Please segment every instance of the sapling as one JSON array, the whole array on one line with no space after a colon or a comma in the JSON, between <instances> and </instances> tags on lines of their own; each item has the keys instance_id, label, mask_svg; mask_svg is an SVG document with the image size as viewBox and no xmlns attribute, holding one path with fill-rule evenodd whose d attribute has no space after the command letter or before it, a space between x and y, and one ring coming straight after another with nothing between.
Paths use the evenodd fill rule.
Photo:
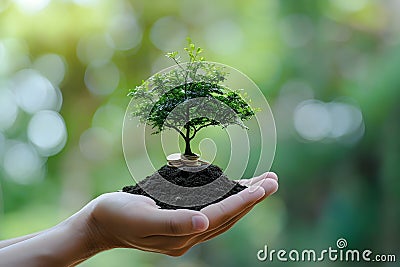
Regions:
<instances>
[{"instance_id":1,"label":"sapling","mask_svg":"<svg viewBox=\"0 0 400 267\"><path fill-rule=\"evenodd\" d=\"M196 47L189 38L188 45L185 49L189 58L188 62L182 63L178 52L167 53L167 57L174 61L174 66L154 75L140 85L130 91L128 95L133 98L131 116L138 117L140 122L149 125L154 129L153 134L158 134L167 129L175 130L185 142L185 149L183 153L172 154L167 157L169 163L133 186L127 186L123 188L124 192L143 195L152 198L160 208L170 209L185 208L200 210L211 203L215 203L246 188L237 182L229 179L218 166L198 161L199 157L192 151L191 142L202 129L213 126L219 126L224 128L230 125L237 125L243 128L247 129L243 122L254 116L255 112L249 105L245 94L240 95L240 90L232 90L223 84L228 75L223 66L212 62L208 62L201 56L203 51L200 47Z\"/></svg>"},{"instance_id":2,"label":"sapling","mask_svg":"<svg viewBox=\"0 0 400 267\"><path fill-rule=\"evenodd\" d=\"M185 49L189 58L188 63L182 63L178 52L167 53L167 57L174 61L177 67L165 72L154 75L139 86L131 90L128 95L136 100L137 105L132 112L133 116L139 117L141 122L150 125L154 130L153 135L168 129L172 129L178 132L185 142L184 156L192 157L197 155L191 150L191 142L200 130L210 126L219 126L226 127L230 125L237 125L243 128L247 128L242 122L254 116L254 111L240 94L240 90L231 90L223 84L228 74L223 67L211 62L207 62L202 55L203 49L194 45L188 37L188 45Z\"/></svg>"}]
</instances>

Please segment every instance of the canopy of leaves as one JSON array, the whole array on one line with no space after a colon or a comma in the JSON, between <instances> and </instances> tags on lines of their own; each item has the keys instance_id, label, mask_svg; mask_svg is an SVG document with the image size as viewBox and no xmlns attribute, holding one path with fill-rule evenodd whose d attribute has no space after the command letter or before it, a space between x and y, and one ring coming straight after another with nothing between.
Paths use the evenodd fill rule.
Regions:
<instances>
[{"instance_id":1,"label":"canopy of leaves","mask_svg":"<svg viewBox=\"0 0 400 267\"><path fill-rule=\"evenodd\" d=\"M168 128L174 129L180 133L186 140L193 138L200 129L210 126L220 126L225 127L229 125L237 125L246 128L242 121L249 119L254 115L254 111L241 96L238 90L233 91L222 84L228 74L224 71L223 67L210 62L206 62L202 57L198 59L198 55L202 52L201 48L196 48L189 40L189 47L185 49L189 53L190 61L187 63L181 63L176 52L166 54L176 62L177 66L165 72L158 73L142 83L143 84L130 91L129 95L136 101L132 115L140 118L140 122L150 124L156 131L153 133L158 133ZM182 128L187 130L184 135Z\"/></svg>"},{"instance_id":2,"label":"canopy of leaves","mask_svg":"<svg viewBox=\"0 0 400 267\"><path fill-rule=\"evenodd\" d=\"M238 93L220 85L199 82L182 85L171 90L164 94L153 106L147 118L147 122L160 132L166 128L177 128L189 126L193 131L193 135L203 127L220 125L224 127L235 124L245 128L245 126L242 121L250 118L255 114L250 107L241 97Z\"/></svg>"}]
</instances>

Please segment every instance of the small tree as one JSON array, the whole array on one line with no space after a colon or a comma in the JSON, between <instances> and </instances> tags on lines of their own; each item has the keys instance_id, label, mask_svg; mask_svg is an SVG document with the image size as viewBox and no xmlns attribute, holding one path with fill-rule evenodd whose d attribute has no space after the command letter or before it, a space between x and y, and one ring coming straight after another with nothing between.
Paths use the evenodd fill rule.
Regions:
<instances>
[{"instance_id":1,"label":"small tree","mask_svg":"<svg viewBox=\"0 0 400 267\"><path fill-rule=\"evenodd\" d=\"M190 143L201 129L211 126L219 126L238 125L243 128L248 129L241 121L250 119L254 115L254 111L239 94L239 90L232 91L222 84L228 74L223 68L211 62L207 62L200 56L202 49L194 45L188 37L188 46L185 50L189 56L189 62L181 63L177 52L168 53L166 56L170 58L176 63L176 67L165 72L156 74L128 93L137 102L131 115L139 117L142 123L147 123L157 130L153 134L159 133L168 128L173 129L181 135L185 142L185 150L184 155L195 155L191 149Z\"/></svg>"}]
</instances>

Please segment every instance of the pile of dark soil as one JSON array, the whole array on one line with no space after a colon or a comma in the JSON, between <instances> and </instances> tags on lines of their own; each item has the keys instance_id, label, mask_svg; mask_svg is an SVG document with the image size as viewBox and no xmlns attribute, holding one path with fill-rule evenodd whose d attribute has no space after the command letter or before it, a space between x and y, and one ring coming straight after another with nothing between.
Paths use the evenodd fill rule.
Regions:
<instances>
[{"instance_id":1,"label":"pile of dark soil","mask_svg":"<svg viewBox=\"0 0 400 267\"><path fill-rule=\"evenodd\" d=\"M190 167L178 168L166 165L162 167L156 172L133 186L127 186L122 189L123 192L134 194L143 195L151 198L163 209L178 209L183 208L195 210L199 210L209 205L220 201L245 189L246 187L241 185L236 182L229 179L218 166L212 164L204 168L204 166L197 170L193 168L200 168L198 167ZM177 186L167 186L171 183ZM193 206L191 203L195 203Z\"/></svg>"}]
</instances>

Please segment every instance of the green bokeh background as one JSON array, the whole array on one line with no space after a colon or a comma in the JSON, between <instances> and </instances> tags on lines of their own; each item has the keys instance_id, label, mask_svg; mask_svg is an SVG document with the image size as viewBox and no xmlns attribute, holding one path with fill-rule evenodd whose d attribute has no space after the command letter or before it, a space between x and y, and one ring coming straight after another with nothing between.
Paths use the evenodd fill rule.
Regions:
<instances>
[{"instance_id":1,"label":"green bokeh background","mask_svg":"<svg viewBox=\"0 0 400 267\"><path fill-rule=\"evenodd\" d=\"M400 227L400 138L400 19L400 2L395 0L376 1L370 0L289 1L265 0L234 1L222 0L193 1L61 0L20 1L2 0L0 4L0 81L3 88L20 70L34 68L38 58L47 54L55 54L64 64L65 72L61 71L62 81L56 85L62 93L63 101L60 113L64 119L68 135L66 144L61 152L46 159L41 176L17 181L4 168L5 143L13 141L29 142L26 132L31 114L20 109L15 122L7 129L0 130L0 239L6 239L50 227L77 211L91 199L105 192L114 191L133 182L122 157L121 130L125 108L128 103L127 90L156 72L172 64L163 55L170 50L183 50L186 35L204 49L207 60L228 64L244 72L260 87L270 104L275 117L277 129L277 148L272 170L280 175L280 188L278 193L259 205L228 232L204 244L200 244L179 258L125 249L113 250L97 255L80 266L259 266L284 264L259 262L255 254L266 245L274 249L310 248L321 250L335 245L338 238L346 238L349 248L370 249L376 253L396 254L399 262ZM343 136L317 135L312 138L295 126L298 108L310 98L321 107L340 102L361 111L363 120L356 130ZM298 122L308 125L305 130L320 129L327 121L312 112ZM317 266L358 266L363 264L325 261ZM306 261L292 266L310 266ZM376 266L397 266L397 264L376 264ZM350 118L339 116L339 122Z\"/></svg>"}]
</instances>

